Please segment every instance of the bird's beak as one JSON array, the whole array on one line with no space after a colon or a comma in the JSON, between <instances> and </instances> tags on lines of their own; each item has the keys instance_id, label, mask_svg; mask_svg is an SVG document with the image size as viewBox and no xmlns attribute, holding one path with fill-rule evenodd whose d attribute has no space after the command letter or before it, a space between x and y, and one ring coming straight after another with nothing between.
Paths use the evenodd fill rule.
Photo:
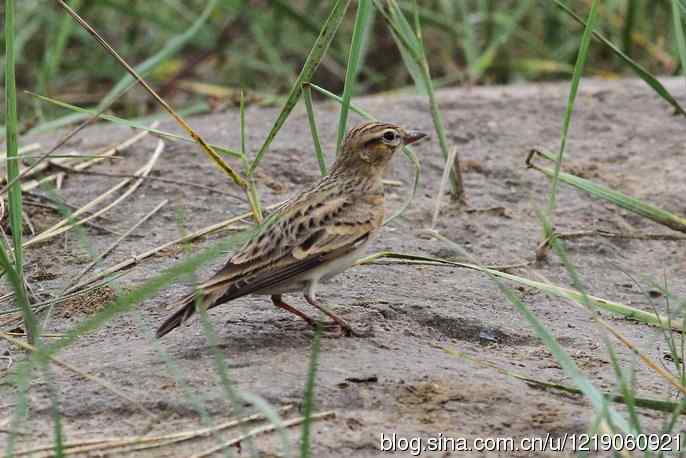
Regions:
<instances>
[{"instance_id":1,"label":"bird's beak","mask_svg":"<svg viewBox=\"0 0 686 458\"><path fill-rule=\"evenodd\" d=\"M427 134L417 131L407 131L404 137L404 144L407 145L413 144L423 138L427 137Z\"/></svg>"}]
</instances>

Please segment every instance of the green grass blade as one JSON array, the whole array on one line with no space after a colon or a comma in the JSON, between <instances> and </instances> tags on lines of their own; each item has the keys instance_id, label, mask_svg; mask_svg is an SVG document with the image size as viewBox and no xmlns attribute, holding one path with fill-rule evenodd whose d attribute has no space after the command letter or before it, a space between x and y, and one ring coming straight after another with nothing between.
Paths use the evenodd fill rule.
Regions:
<instances>
[{"instance_id":1,"label":"green grass blade","mask_svg":"<svg viewBox=\"0 0 686 458\"><path fill-rule=\"evenodd\" d=\"M77 112L62 116L53 120L42 123L30 130L30 134L35 134L53 130L73 124L88 119L88 115ZM188 116L196 114L202 114L210 112L211 108L207 102L198 102L178 110L177 113L181 116ZM167 114L158 112L152 115L139 117L129 122L141 124L145 122L151 122L155 120L167 119ZM46 97L44 100L56 104L65 104L61 107L68 109L72 109L73 105L66 104L65 102L60 102ZM116 119L122 119L112 115L101 115L100 118L107 120L106 116ZM97 113L98 109L93 110L81 109L86 111L83 113ZM25 92L34 97L44 97L27 91Z\"/></svg>"},{"instance_id":2,"label":"green grass blade","mask_svg":"<svg viewBox=\"0 0 686 458\"><path fill-rule=\"evenodd\" d=\"M571 279L573 288L579 295L579 299L578 303L587 309L591 317L596 321L595 316L595 309L591 297L587 294L586 289L577 270L569 260L563 242L553 238L550 242L553 250L564 266ZM600 337L608 351L613 362L613 366L620 385L620 389L624 392L624 399L629 411L629 420L634 433L639 433L641 430L640 422L635 414L635 400L633 394L624 380L623 372L617 363L615 350L610 340L607 332L602 332ZM544 228L546 228L546 233L554 233L550 220L546 219L544 212L538 212L538 215ZM667 316L667 322L663 324L666 327L671 326L671 320Z\"/></svg>"},{"instance_id":3,"label":"green grass blade","mask_svg":"<svg viewBox=\"0 0 686 458\"><path fill-rule=\"evenodd\" d=\"M9 424L10 433L5 446L5 457L14 457L17 437L16 431L21 429L21 424L28 419L29 413L29 408L28 391L32 368L31 360L19 361L14 370L13 382L16 387L16 391L14 412ZM5 380L9 380L8 376Z\"/></svg>"},{"instance_id":4,"label":"green grass blade","mask_svg":"<svg viewBox=\"0 0 686 458\"><path fill-rule=\"evenodd\" d=\"M47 384L48 395L50 399L51 406L50 409L53 422L53 453L55 458L64 458L64 442L65 440L60 409L59 397L57 388L55 385L55 376L47 361L41 361L43 366L42 370L43 376Z\"/></svg>"},{"instance_id":5,"label":"green grass blade","mask_svg":"<svg viewBox=\"0 0 686 458\"><path fill-rule=\"evenodd\" d=\"M462 22L461 26L463 31L462 41L462 45L470 79L471 80L476 79L474 73L474 67L479 53L478 42L474 28L474 27L470 22L471 13L468 1L460 1L455 2L462 18Z\"/></svg>"},{"instance_id":6,"label":"green grass blade","mask_svg":"<svg viewBox=\"0 0 686 458\"><path fill-rule=\"evenodd\" d=\"M619 387L621 394L622 392L621 398L627 406L627 410L629 414L629 418L631 423L640 434L641 428L640 419L637 412L636 407L639 407L640 405L629 382L622 369L615 349L611 346L607 346L608 351L612 365ZM670 403L671 405L668 412L672 412L677 407L677 403Z\"/></svg>"},{"instance_id":7,"label":"green grass blade","mask_svg":"<svg viewBox=\"0 0 686 458\"><path fill-rule=\"evenodd\" d=\"M203 332L206 336L208 347L213 358L215 366L215 369L229 405L237 417L241 416L243 412L242 401L239 397L233 382L229 377L228 368L224 359L224 355L218 350L218 342L216 334L208 316L206 308L200 302L200 295L196 302L196 307ZM251 437L246 441L251 458L257 458L257 451L254 439ZM246 425L241 424L242 433L246 435L247 431Z\"/></svg>"},{"instance_id":8,"label":"green grass blade","mask_svg":"<svg viewBox=\"0 0 686 458\"><path fill-rule=\"evenodd\" d=\"M245 94L243 90L241 90L240 95L239 115L240 119L240 153L244 166L247 167L249 163L247 156L246 140L245 125Z\"/></svg>"},{"instance_id":9,"label":"green grass blade","mask_svg":"<svg viewBox=\"0 0 686 458\"><path fill-rule=\"evenodd\" d=\"M15 0L5 0L5 22L4 26L5 36L5 90L6 112L6 153L9 160L7 164L7 183L14 182L9 189L9 221L12 234L14 264L13 266L8 255L8 249L0 240L0 264L8 274L8 278L15 292L17 300L22 311L25 329L30 344L38 344L38 325L31 309L25 287L23 270L24 264L22 232L23 228L21 183L16 178L20 173L20 163L16 159L18 155L17 110L15 64Z\"/></svg>"},{"instance_id":10,"label":"green grass blade","mask_svg":"<svg viewBox=\"0 0 686 458\"><path fill-rule=\"evenodd\" d=\"M142 123L125 119L113 115L101 114L98 117L109 122L124 126L147 131L156 135L172 140L181 141L187 143L197 143L192 138L177 134L172 133L149 127ZM98 110L87 109L41 95L35 94L27 91L28 94L41 100L76 112L86 114L80 119L84 119L98 114ZM242 158L241 153L220 145L212 144L208 145L223 154L238 158ZM187 112L179 111L183 115L188 114Z\"/></svg>"},{"instance_id":11,"label":"green grass blade","mask_svg":"<svg viewBox=\"0 0 686 458\"><path fill-rule=\"evenodd\" d=\"M683 75L686 76L686 38L684 33L683 22L680 11L678 0L672 0L672 12L674 28L674 32L677 44L677 49L679 54L681 65L681 70Z\"/></svg>"},{"instance_id":12,"label":"green grass blade","mask_svg":"<svg viewBox=\"0 0 686 458\"><path fill-rule=\"evenodd\" d=\"M583 306L584 296L581 292L551 284L528 279L528 278L506 273L490 268L479 266L474 264L448 260L435 257L389 252L379 252L358 260L357 264L366 264L382 258L401 260L405 260L411 263L425 263L431 265L446 265L460 267L479 271L488 275L500 278L526 286L534 288L546 293L569 300ZM677 331L682 330L682 321L673 319L653 312L649 312L595 296L587 295L590 306L661 328L668 326Z\"/></svg>"},{"instance_id":13,"label":"green grass blade","mask_svg":"<svg viewBox=\"0 0 686 458\"><path fill-rule=\"evenodd\" d=\"M278 6L278 8L296 22L303 28L315 36L319 34L320 30L319 25L309 14L305 14L295 9L289 0L272 0L275 6ZM305 10L311 10L311 8L305 8Z\"/></svg>"},{"instance_id":14,"label":"green grass blade","mask_svg":"<svg viewBox=\"0 0 686 458\"><path fill-rule=\"evenodd\" d=\"M342 98L339 96L317 85L312 83L306 84L321 94L334 100L342 104ZM360 108L353 104L350 104L350 110L367 119L372 121L378 119L368 112Z\"/></svg>"},{"instance_id":15,"label":"green grass blade","mask_svg":"<svg viewBox=\"0 0 686 458\"><path fill-rule=\"evenodd\" d=\"M309 126L312 137L315 150L315 154L319 165L321 175L323 176L327 175L327 167L325 158L320 141L312 102L311 85L307 83L303 89L303 96L307 112Z\"/></svg>"},{"instance_id":16,"label":"green grass blade","mask_svg":"<svg viewBox=\"0 0 686 458\"><path fill-rule=\"evenodd\" d=\"M520 23L525 17L530 10L532 4L532 0L519 1L516 8L508 16L508 21L505 27L494 38L487 48L469 67L470 77L474 80L480 79L483 75L493 64L500 48L507 42L515 31L520 27Z\"/></svg>"},{"instance_id":17,"label":"green grass blade","mask_svg":"<svg viewBox=\"0 0 686 458\"><path fill-rule=\"evenodd\" d=\"M615 53L628 65L632 68L637 75L661 97L669 103L674 108L677 113L686 116L686 112L671 94L647 69L624 53L615 45L598 32L593 31L593 36L599 41L610 48ZM561 9L581 25L586 26L586 22L581 18L572 10L560 0L553 0Z\"/></svg>"},{"instance_id":18,"label":"green grass blade","mask_svg":"<svg viewBox=\"0 0 686 458\"><path fill-rule=\"evenodd\" d=\"M302 427L300 447L300 458L310 458L311 456L311 417L314 410L314 394L316 383L316 376L318 365L318 360L320 349L321 327L317 325L312 343L310 355L310 361L304 395L303 404L303 415L305 419Z\"/></svg>"},{"instance_id":19,"label":"green grass blade","mask_svg":"<svg viewBox=\"0 0 686 458\"><path fill-rule=\"evenodd\" d=\"M238 390L237 393L240 398L253 406L269 421L275 426L281 441L281 456L292 456L291 451L291 443L283 419L276 408L265 399L262 397L253 393Z\"/></svg>"},{"instance_id":20,"label":"green grass blade","mask_svg":"<svg viewBox=\"0 0 686 458\"><path fill-rule=\"evenodd\" d=\"M61 349L69 345L84 335L97 329L116 315L131 310L138 304L150 297L162 288L198 269L199 267L216 258L223 255L229 250L244 242L260 230L264 225L233 235L213 245L212 247L173 266L134 289L117 298L114 302L106 306L102 310L65 332L65 336L40 350L48 355L53 355Z\"/></svg>"},{"instance_id":21,"label":"green grass blade","mask_svg":"<svg viewBox=\"0 0 686 458\"><path fill-rule=\"evenodd\" d=\"M415 7L415 31L411 26L401 9L395 0L387 0L389 12L385 11L378 1L374 3L385 19L398 43L400 43L416 66L419 74L415 83L423 88L428 97L432 119L444 160L447 160L450 154L442 116L435 95L427 58L425 53L417 11ZM457 199L464 201L465 197L459 157L456 153L451 175L451 186L453 194ZM411 76L415 77L410 70Z\"/></svg>"},{"instance_id":22,"label":"green grass blade","mask_svg":"<svg viewBox=\"0 0 686 458\"><path fill-rule=\"evenodd\" d=\"M249 175L252 175L264 156L275 137L283 125L298 101L302 92L303 83L310 81L329 47L344 17L351 0L336 0L336 1L313 46L308 56L298 77L292 87L285 103L275 122L255 158L249 171Z\"/></svg>"},{"instance_id":23,"label":"green grass blade","mask_svg":"<svg viewBox=\"0 0 686 458\"><path fill-rule=\"evenodd\" d=\"M181 34L170 39L161 50L135 67L135 70L142 76L152 71L182 49L200 31L212 12L216 6L218 0L211 0L196 21ZM120 92L129 87L133 81L133 77L128 73L117 82L99 102L96 111L101 108L109 105L119 96ZM47 123L39 125L29 131L29 133L36 133L57 128L66 125L81 121L89 117L85 114L78 114L74 113Z\"/></svg>"},{"instance_id":24,"label":"green grass blade","mask_svg":"<svg viewBox=\"0 0 686 458\"><path fill-rule=\"evenodd\" d=\"M346 71L345 84L342 98L343 102L341 108L337 134L336 155L340 154L340 150L343 138L346 132L350 101L354 92L356 80L362 61L362 46L366 32L369 29L372 9L370 0L358 0L355 22Z\"/></svg>"},{"instance_id":25,"label":"green grass blade","mask_svg":"<svg viewBox=\"0 0 686 458\"><path fill-rule=\"evenodd\" d=\"M625 55L630 57L632 53L632 35L637 24L637 14L640 7L638 0L627 0L625 18L622 30L622 49Z\"/></svg>"},{"instance_id":26,"label":"green grass blade","mask_svg":"<svg viewBox=\"0 0 686 458\"><path fill-rule=\"evenodd\" d=\"M563 172L558 173L559 180L576 188L588 193L597 198L605 200L634 213L677 231L686 233L686 219L655 206L644 202L638 199L624 194L577 176ZM555 159L538 151L533 151L527 161L528 166L544 174L550 178L554 177L555 171L541 166L535 165L532 160L534 153L552 161Z\"/></svg>"},{"instance_id":27,"label":"green grass blade","mask_svg":"<svg viewBox=\"0 0 686 458\"><path fill-rule=\"evenodd\" d=\"M572 358L559 343L555 337L536 316L523 302L513 290L505 285L500 279L500 275L495 275L491 272L488 272L489 277L508 300L526 320L532 329L548 348L562 368L567 376L574 381L577 388L588 398L596 413L602 413L608 420L609 424L618 428L622 432L626 433L633 432L632 428L620 414L610 407L602 392L596 388L590 379L580 371ZM435 236L463 254L466 254L459 245L435 232ZM481 271L491 270L477 266Z\"/></svg>"},{"instance_id":28,"label":"green grass blade","mask_svg":"<svg viewBox=\"0 0 686 458\"><path fill-rule=\"evenodd\" d=\"M292 78L291 66L282 60L278 49L276 48L275 43L268 38L264 26L260 20L261 13L259 13L250 20L249 25L250 30L254 37L257 44L265 57L267 63L274 73L280 75L287 81Z\"/></svg>"},{"instance_id":29,"label":"green grass blade","mask_svg":"<svg viewBox=\"0 0 686 458\"><path fill-rule=\"evenodd\" d=\"M564 117L559 151L555 163L555 170L550 187L548 204L547 209L547 219L552 221L556 203L558 184L560 171L565 151L570 124L579 85L580 81L587 58L593 30L596 21L597 15L598 0L593 0L590 10L588 14L588 19L581 40L573 75L569 94Z\"/></svg>"},{"instance_id":30,"label":"green grass blade","mask_svg":"<svg viewBox=\"0 0 686 458\"><path fill-rule=\"evenodd\" d=\"M565 393L582 395L584 393L580 390L563 384L550 382L534 378L515 372L509 370L481 358L474 357L447 347L438 347L450 355L461 358L482 367L490 368L508 377L522 381L529 385L546 389L558 391ZM671 413L680 406L678 402L661 400L648 398L635 397L631 391L629 391L630 401L625 394L617 395L609 393L604 393L605 398L613 402L629 405L631 403L636 407L648 409L660 412Z\"/></svg>"},{"instance_id":31,"label":"green grass blade","mask_svg":"<svg viewBox=\"0 0 686 458\"><path fill-rule=\"evenodd\" d=\"M248 187L246 195L247 195L254 220L258 223L262 223L263 216L260 199L258 192L256 183L253 175L248 175L247 177ZM245 119L245 100L244 91L241 89L240 98L240 138L241 148L240 152L244 169L249 170L249 161L246 148Z\"/></svg>"},{"instance_id":32,"label":"green grass blade","mask_svg":"<svg viewBox=\"0 0 686 458\"><path fill-rule=\"evenodd\" d=\"M39 92L49 94L51 91L51 83L55 78L56 73L63 59L66 46L69 37L74 27L73 21L68 15L64 15L59 22L56 33L50 33L46 34L45 50L38 80L39 88ZM80 8L81 0L75 0L69 4L71 7L76 9ZM39 109L39 117L42 118L43 114Z\"/></svg>"}]
</instances>

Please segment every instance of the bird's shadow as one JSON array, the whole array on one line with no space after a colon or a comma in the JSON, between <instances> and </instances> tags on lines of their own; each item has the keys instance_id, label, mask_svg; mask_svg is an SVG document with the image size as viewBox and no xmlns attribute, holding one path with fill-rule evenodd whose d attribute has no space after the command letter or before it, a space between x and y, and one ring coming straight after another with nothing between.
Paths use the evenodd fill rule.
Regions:
<instances>
[{"instance_id":1,"label":"bird's shadow","mask_svg":"<svg viewBox=\"0 0 686 458\"><path fill-rule=\"evenodd\" d=\"M266 349L277 353L288 352L310 346L314 334L312 329L305 323L298 321L283 319L284 320L252 321L228 322L226 326L214 328L217 334L217 344L213 346L208 345L207 338L203 335L196 335L189 341L186 335L186 342L179 342L184 347L178 352L174 352L176 357L183 359L195 359L206 357L214 350L218 350L226 354L243 354L260 352Z\"/></svg>"}]
</instances>

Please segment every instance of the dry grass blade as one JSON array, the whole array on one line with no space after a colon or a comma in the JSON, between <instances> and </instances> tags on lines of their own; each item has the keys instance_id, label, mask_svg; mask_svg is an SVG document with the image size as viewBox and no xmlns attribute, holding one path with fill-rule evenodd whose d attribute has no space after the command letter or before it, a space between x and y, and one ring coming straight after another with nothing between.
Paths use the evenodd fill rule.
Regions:
<instances>
[{"instance_id":1,"label":"dry grass blade","mask_svg":"<svg viewBox=\"0 0 686 458\"><path fill-rule=\"evenodd\" d=\"M593 316L593 319L600 324L624 345L640 358L640 360L647 366L652 369L655 373L661 377L682 393L682 395L686 395L686 386L679 380L662 367L657 364L614 327L598 316ZM668 325L665 322L665 327Z\"/></svg>"},{"instance_id":2,"label":"dry grass blade","mask_svg":"<svg viewBox=\"0 0 686 458\"><path fill-rule=\"evenodd\" d=\"M140 402L124 393L106 381L96 376L87 373L71 365L52 355L46 356L56 365L72 372L99 385L116 396L134 405L137 409L141 411L151 418L156 418L155 414L142 405ZM3 332L0 332L0 338L4 339L9 342L23 349L34 353L38 351L36 347L32 345Z\"/></svg>"},{"instance_id":3,"label":"dry grass blade","mask_svg":"<svg viewBox=\"0 0 686 458\"><path fill-rule=\"evenodd\" d=\"M27 199L23 202L26 206L30 206L48 209L52 210L56 212L61 212L64 207L71 207L68 203L61 201L59 205L51 203L51 200L45 199L47 203L42 203ZM99 224L90 221L83 223L86 225L102 233L105 233L117 236L122 234ZM40 199L49 197L35 194L31 197ZM108 218L98 214L98 218L109 222Z\"/></svg>"},{"instance_id":4,"label":"dry grass blade","mask_svg":"<svg viewBox=\"0 0 686 458\"><path fill-rule=\"evenodd\" d=\"M64 444L65 451L71 454L76 454L98 452L127 447L126 452L160 447L207 436L211 434L245 424L266 420L262 414L255 414L247 417L227 421L214 426L160 435L137 436L124 438L108 437L95 439L91 439L69 442ZM51 444L17 452L15 456L24 456L42 452L49 452L55 447ZM285 406L278 411L281 415L289 411L293 406ZM123 453L125 450L118 450L117 453Z\"/></svg>"},{"instance_id":5,"label":"dry grass blade","mask_svg":"<svg viewBox=\"0 0 686 458\"><path fill-rule=\"evenodd\" d=\"M81 171L120 152L138 142L147 136L149 132L143 131L144 132L139 132L122 142L101 152L98 157L84 161L72 166L76 170ZM28 192L48 182L57 180L59 176L64 176L64 172L60 172L37 180L32 180L22 183L22 192Z\"/></svg>"},{"instance_id":6,"label":"dry grass blade","mask_svg":"<svg viewBox=\"0 0 686 458\"><path fill-rule=\"evenodd\" d=\"M275 425L268 425L252 429L252 430L247 433L226 442L218 446L214 447L192 456L191 458L204 458L225 449L236 445L249 438L274 431L278 427ZM310 415L309 420L313 422L319 420L324 420L332 418L335 418L335 411L326 411ZM304 416L283 421L283 427L286 428L302 424L306 419Z\"/></svg>"},{"instance_id":7,"label":"dry grass blade","mask_svg":"<svg viewBox=\"0 0 686 458\"><path fill-rule=\"evenodd\" d=\"M28 153L39 150L42 144L38 143L32 143L19 148L18 147L18 152L21 157L26 157L26 153ZM2 151L1 153L0 151L0 158L5 159L7 158L7 153L6 151Z\"/></svg>"},{"instance_id":8,"label":"dry grass blade","mask_svg":"<svg viewBox=\"0 0 686 458\"><path fill-rule=\"evenodd\" d=\"M66 293L73 292L71 288L79 282L95 265L106 257L127 237L140 226L153 216L164 206L168 203L168 200L164 200L131 227L108 247L105 251L100 254L80 272L74 278L64 289L61 295Z\"/></svg>"},{"instance_id":9,"label":"dry grass blade","mask_svg":"<svg viewBox=\"0 0 686 458\"><path fill-rule=\"evenodd\" d=\"M138 177L126 179L99 196L73 213L70 217L62 220L24 244L25 248L52 238L65 232L76 226L92 219L99 215L104 213L123 201L137 189L144 181L139 178L147 176L158 159L164 149L164 142L159 140L156 148L148 163L134 174ZM75 218L107 198L120 189L130 184L129 188L120 196L109 204L90 215L80 220L74 221Z\"/></svg>"},{"instance_id":10,"label":"dry grass blade","mask_svg":"<svg viewBox=\"0 0 686 458\"><path fill-rule=\"evenodd\" d=\"M78 133L90 125L120 97L128 91L134 85L131 84L115 97L114 96L110 103L104 105L101 109L65 135L47 152L43 155L30 166L22 172L19 176L12 180L0 191L0 195L4 195L13 183L31 174L35 168L39 166L55 152L65 144Z\"/></svg>"},{"instance_id":11,"label":"dry grass blade","mask_svg":"<svg viewBox=\"0 0 686 458\"><path fill-rule=\"evenodd\" d=\"M40 143L34 143L18 148L18 156L13 160L19 160L21 164L21 162L26 158L31 156L28 154L41 148L41 144ZM12 160L7 157L7 152L0 152L0 161L5 162ZM3 173L3 175L0 179L3 183L7 182L6 177ZM21 171L24 173L24 170Z\"/></svg>"},{"instance_id":12,"label":"dry grass blade","mask_svg":"<svg viewBox=\"0 0 686 458\"><path fill-rule=\"evenodd\" d=\"M72 287L70 291L76 291L82 288L122 270L127 269L138 264L142 261L164 250L173 246L188 243L198 238L219 230L227 228L252 216L253 212L247 212L242 214L204 228L174 240L165 243L159 246L129 258L105 270L98 273L93 277L79 284ZM266 207L267 210L275 209L283 204L283 202L272 206ZM240 230L245 228L236 228Z\"/></svg>"},{"instance_id":13,"label":"dry grass blade","mask_svg":"<svg viewBox=\"0 0 686 458\"><path fill-rule=\"evenodd\" d=\"M247 199L242 196L209 186L203 185L190 181L148 176L146 177L139 177L147 181L157 181L181 186L185 188L190 187L197 188L209 193L214 193L233 198L242 202L248 203ZM87 175L111 177L116 178L136 178L136 176L132 174L110 173L106 172L78 170L61 164L55 164L56 167L62 169L68 173L74 173Z\"/></svg>"},{"instance_id":14,"label":"dry grass blade","mask_svg":"<svg viewBox=\"0 0 686 458\"><path fill-rule=\"evenodd\" d=\"M243 189L247 189L247 182L227 163L214 150L179 114L175 112L169 104L160 96L148 84L114 49L100 34L62 0L56 0L81 27L94 37L97 42L125 68L129 73L174 119L189 135L192 139L196 141L215 164L223 171L239 186Z\"/></svg>"},{"instance_id":15,"label":"dry grass blade","mask_svg":"<svg viewBox=\"0 0 686 458\"><path fill-rule=\"evenodd\" d=\"M686 240L686 235L670 234L657 234L649 233L627 232L615 232L602 229L596 229L592 230L563 233L555 233L554 237L563 240L571 240L588 237L598 237L622 239L639 240L679 241Z\"/></svg>"},{"instance_id":16,"label":"dry grass blade","mask_svg":"<svg viewBox=\"0 0 686 458\"><path fill-rule=\"evenodd\" d=\"M442 198L445 192L445 188L448 183L450 176L457 154L457 147L454 147L450 152L446 161L443 173L439 187L439 191L436 196L435 200L433 216L432 215L431 230L435 229L439 214L442 202Z\"/></svg>"},{"instance_id":17,"label":"dry grass blade","mask_svg":"<svg viewBox=\"0 0 686 458\"><path fill-rule=\"evenodd\" d=\"M191 143L197 143L190 137L161 130L147 126L139 122L134 121L107 114L100 113L93 110L87 109L54 99L25 91L30 95L41 101L50 103L62 108L91 116L96 116L100 119L113 123L120 126L143 130L162 138L178 142ZM213 149L227 155L237 158L241 158L240 153L220 145L216 144L209 144Z\"/></svg>"}]
</instances>

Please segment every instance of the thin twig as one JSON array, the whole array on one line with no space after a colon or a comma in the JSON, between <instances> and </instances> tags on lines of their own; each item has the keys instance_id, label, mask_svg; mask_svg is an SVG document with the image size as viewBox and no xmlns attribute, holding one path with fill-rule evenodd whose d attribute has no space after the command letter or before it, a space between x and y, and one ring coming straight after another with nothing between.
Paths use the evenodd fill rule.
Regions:
<instances>
[{"instance_id":1,"label":"thin twig","mask_svg":"<svg viewBox=\"0 0 686 458\"><path fill-rule=\"evenodd\" d=\"M55 356L39 352L40 357L46 356L55 364L99 385L116 396L125 400L133 404L148 416L156 419L156 415L146 408L140 402L117 389L108 382L96 376L87 373L63 361ZM32 345L3 332L0 332L0 337L17 346L23 349L34 353L38 351L36 347Z\"/></svg>"},{"instance_id":2,"label":"thin twig","mask_svg":"<svg viewBox=\"0 0 686 458\"><path fill-rule=\"evenodd\" d=\"M71 288L78 283L81 279L86 274L96 265L107 256L127 237L141 225L157 213L162 207L168 203L168 199L161 202L152 210L136 223L114 242L102 253L95 257L95 259L79 272L73 280L65 287L60 295L61 296L67 293L73 292Z\"/></svg>"}]
</instances>

